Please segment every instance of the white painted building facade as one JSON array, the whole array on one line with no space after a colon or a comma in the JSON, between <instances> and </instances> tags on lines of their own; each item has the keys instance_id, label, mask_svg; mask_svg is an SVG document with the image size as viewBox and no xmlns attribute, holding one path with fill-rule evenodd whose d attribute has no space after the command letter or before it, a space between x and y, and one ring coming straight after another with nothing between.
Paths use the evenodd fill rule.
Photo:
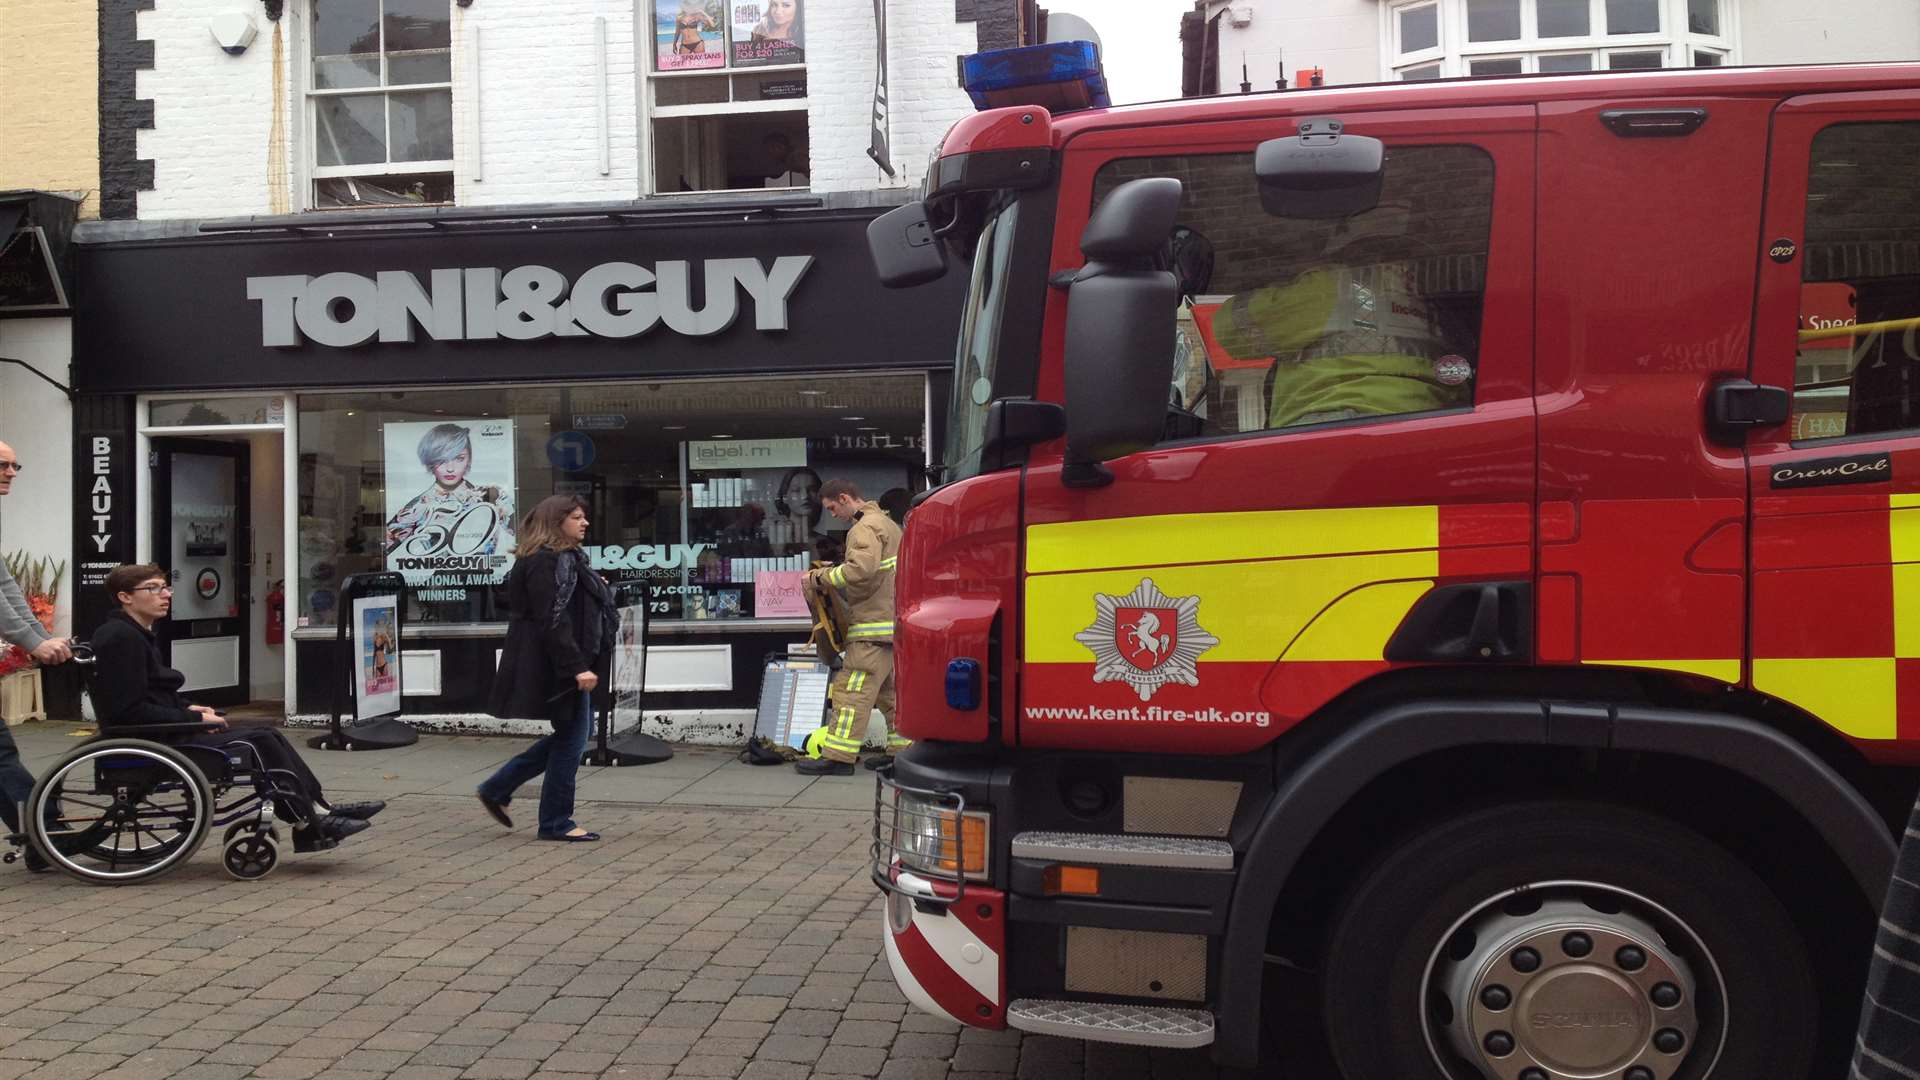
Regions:
<instances>
[{"instance_id":1,"label":"white painted building facade","mask_svg":"<svg viewBox=\"0 0 1920 1080\"><path fill-rule=\"evenodd\" d=\"M867 158L875 76L876 34L874 0L805 0L803 62L683 71L658 70L653 0L287 0L277 20L256 0L170 0L138 14L137 38L152 45L152 69L139 71L135 97L153 103L153 125L138 133L138 158L153 163L152 187L137 194L140 220L226 217L296 212L335 205L344 180L383 176L423 177L367 201L446 203L467 207L627 200L691 190L737 190L760 150L758 129L787 133L816 193L912 187L940 135L972 106L958 84L956 58L982 46L973 10L1015 9L1016 3L893 2L888 34L892 178ZM236 18L258 35L233 55L212 30ZM393 127L384 140L363 138L383 100ZM412 40L372 41L355 29L378 6L378 32ZM703 0L725 14L727 2ZM679 0L657 0L677 13Z\"/></svg>"},{"instance_id":2,"label":"white painted building facade","mask_svg":"<svg viewBox=\"0 0 1920 1080\"><path fill-rule=\"evenodd\" d=\"M1318 67L1329 84L1502 74L1664 67L1910 60L1920 57L1920 0L1835 0L1814 5L1796 0L1315 0L1311 4L1272 0L1207 0L1197 9L1217 24L1218 92L1237 92L1244 78L1254 91L1275 90L1277 80L1295 85L1300 72Z\"/></svg>"}]
</instances>

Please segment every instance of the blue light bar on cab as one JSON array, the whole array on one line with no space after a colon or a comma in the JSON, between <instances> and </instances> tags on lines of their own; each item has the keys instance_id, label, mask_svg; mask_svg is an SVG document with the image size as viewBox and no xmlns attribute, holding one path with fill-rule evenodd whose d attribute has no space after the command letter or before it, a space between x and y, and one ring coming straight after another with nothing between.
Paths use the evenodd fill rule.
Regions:
<instances>
[{"instance_id":1,"label":"blue light bar on cab","mask_svg":"<svg viewBox=\"0 0 1920 1080\"><path fill-rule=\"evenodd\" d=\"M1069 41L977 53L963 58L963 82L978 110L1015 106L1042 106L1055 113L1112 105L1095 43L1087 41Z\"/></svg>"}]
</instances>

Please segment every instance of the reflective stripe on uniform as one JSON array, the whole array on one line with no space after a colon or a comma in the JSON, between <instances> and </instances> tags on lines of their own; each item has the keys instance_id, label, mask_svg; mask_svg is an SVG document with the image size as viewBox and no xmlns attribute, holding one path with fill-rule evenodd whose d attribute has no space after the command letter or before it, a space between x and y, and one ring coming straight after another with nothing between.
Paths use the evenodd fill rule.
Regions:
<instances>
[{"instance_id":1,"label":"reflective stripe on uniform","mask_svg":"<svg viewBox=\"0 0 1920 1080\"><path fill-rule=\"evenodd\" d=\"M893 570L897 568L897 556L892 556L882 560L879 565L882 570Z\"/></svg>"},{"instance_id":2,"label":"reflective stripe on uniform","mask_svg":"<svg viewBox=\"0 0 1920 1080\"><path fill-rule=\"evenodd\" d=\"M849 673L845 686L847 692L858 692L864 685L867 679L867 673L862 671L854 671Z\"/></svg>"},{"instance_id":3,"label":"reflective stripe on uniform","mask_svg":"<svg viewBox=\"0 0 1920 1080\"><path fill-rule=\"evenodd\" d=\"M890 637L893 632L893 625L892 621L880 622L857 623L849 628L847 634L849 639L880 637Z\"/></svg>"},{"instance_id":4,"label":"reflective stripe on uniform","mask_svg":"<svg viewBox=\"0 0 1920 1080\"><path fill-rule=\"evenodd\" d=\"M832 722L823 738L823 742L827 748L857 755L862 743L854 734L857 710L851 707L841 707L835 711Z\"/></svg>"},{"instance_id":5,"label":"reflective stripe on uniform","mask_svg":"<svg viewBox=\"0 0 1920 1080\"><path fill-rule=\"evenodd\" d=\"M837 588L844 588L846 583L845 578L845 569L844 564L833 566L827 576L830 583Z\"/></svg>"}]
</instances>

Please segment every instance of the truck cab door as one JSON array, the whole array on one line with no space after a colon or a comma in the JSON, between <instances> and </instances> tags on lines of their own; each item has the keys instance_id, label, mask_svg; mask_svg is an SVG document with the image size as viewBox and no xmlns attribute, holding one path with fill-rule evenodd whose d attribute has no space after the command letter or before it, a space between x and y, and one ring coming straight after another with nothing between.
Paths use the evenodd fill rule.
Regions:
<instances>
[{"instance_id":1,"label":"truck cab door","mask_svg":"<svg viewBox=\"0 0 1920 1080\"><path fill-rule=\"evenodd\" d=\"M1126 129L1079 135L1065 149L1052 271L1056 280L1084 263L1077 241L1094 205L1128 179L1172 175L1184 185L1172 256L1182 280L1181 359L1169 395L1179 407L1159 444L1108 462L1113 482L1096 488L1063 484L1059 442L1035 451L1025 482L1021 703L1015 736L1024 745L1232 754L1261 745L1347 689L1405 659L1530 659L1535 432L1532 396L1534 113L1531 107L1343 113L1346 130L1387 143L1384 185L1378 206L1352 217L1319 221L1276 217L1263 210L1252 158L1258 143L1295 130L1296 118ZM1058 360L1066 298L1055 291L1045 348ZM1061 364L1044 365L1038 396L1062 401Z\"/></svg>"},{"instance_id":2,"label":"truck cab door","mask_svg":"<svg viewBox=\"0 0 1920 1080\"><path fill-rule=\"evenodd\" d=\"M1869 747L1920 735L1920 238L1920 198L1912 179L1920 169L1920 93L1904 90L1807 96L1784 102L1774 119L1754 334L1753 382L1791 390L1788 423L1755 431L1748 441L1752 498L1751 671L1754 688L1797 706Z\"/></svg>"}]
</instances>

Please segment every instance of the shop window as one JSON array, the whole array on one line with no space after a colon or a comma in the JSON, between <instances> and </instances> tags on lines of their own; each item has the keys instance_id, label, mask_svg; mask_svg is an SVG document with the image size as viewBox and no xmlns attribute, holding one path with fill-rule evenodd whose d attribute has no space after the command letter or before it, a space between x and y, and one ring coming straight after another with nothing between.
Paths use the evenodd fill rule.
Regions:
<instances>
[{"instance_id":1,"label":"shop window","mask_svg":"<svg viewBox=\"0 0 1920 1080\"><path fill-rule=\"evenodd\" d=\"M1812 144L1792 436L1797 440L1920 429L1920 212L1920 193L1910 180L1920 166L1920 122L1839 124L1820 131Z\"/></svg>"},{"instance_id":2,"label":"shop window","mask_svg":"<svg viewBox=\"0 0 1920 1080\"><path fill-rule=\"evenodd\" d=\"M811 181L806 142L807 79L804 0L652 0L654 34L650 104L655 170L652 189L659 193L772 188L806 188Z\"/></svg>"},{"instance_id":3,"label":"shop window","mask_svg":"<svg viewBox=\"0 0 1920 1080\"><path fill-rule=\"evenodd\" d=\"M647 605L655 620L753 619L803 614L791 575L817 561L838 559L845 526L822 511L817 490L826 478L849 478L868 496L899 515L924 474L925 379L915 375L661 382L303 395L299 400L298 627L331 626L338 613L338 589L346 575L385 569L408 580L408 622L420 627L501 623L506 617L499 585L512 563L517 522L543 497L576 494L590 506L589 555L628 603Z\"/></svg>"},{"instance_id":4,"label":"shop window","mask_svg":"<svg viewBox=\"0 0 1920 1080\"><path fill-rule=\"evenodd\" d=\"M1182 316L1180 388L1206 435L1223 435L1467 407L1472 404L1493 198L1493 166L1488 154L1462 145L1390 148L1381 202L1372 210L1337 220L1286 219L1268 215L1260 207L1249 154L1121 160L1104 167L1096 179L1096 197L1137 176L1174 176L1184 183L1176 252L1190 295Z\"/></svg>"},{"instance_id":5,"label":"shop window","mask_svg":"<svg viewBox=\"0 0 1920 1080\"><path fill-rule=\"evenodd\" d=\"M452 201L453 142L450 7L448 0L315 0L311 7L311 62L308 98L312 135L313 204L319 208L443 203Z\"/></svg>"}]
</instances>

